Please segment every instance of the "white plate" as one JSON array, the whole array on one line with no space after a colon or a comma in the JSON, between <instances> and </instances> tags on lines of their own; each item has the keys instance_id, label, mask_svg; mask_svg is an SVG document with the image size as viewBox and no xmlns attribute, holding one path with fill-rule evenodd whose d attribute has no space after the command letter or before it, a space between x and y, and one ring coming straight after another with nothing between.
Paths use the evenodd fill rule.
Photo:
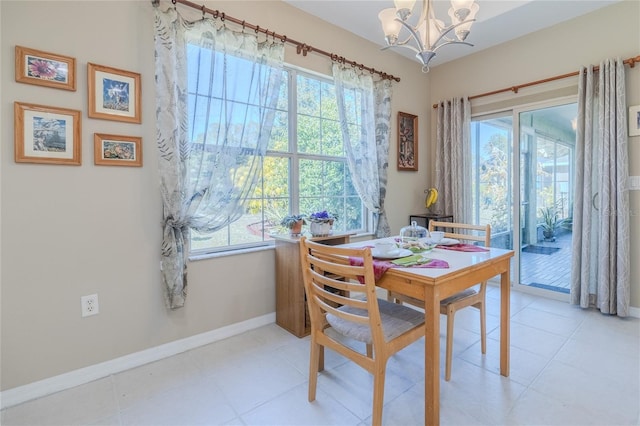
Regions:
<instances>
[{"instance_id":1,"label":"white plate","mask_svg":"<svg viewBox=\"0 0 640 426\"><path fill-rule=\"evenodd\" d=\"M376 258L385 259L395 259L413 255L414 253L407 249L395 249L385 253L380 253L374 248L372 251L372 256Z\"/></svg>"},{"instance_id":2,"label":"white plate","mask_svg":"<svg viewBox=\"0 0 640 426\"><path fill-rule=\"evenodd\" d=\"M421 240L422 241L428 244L446 245L450 245L459 244L459 240L450 238L444 238L439 242L435 242L430 239L432 238L426 238Z\"/></svg>"}]
</instances>

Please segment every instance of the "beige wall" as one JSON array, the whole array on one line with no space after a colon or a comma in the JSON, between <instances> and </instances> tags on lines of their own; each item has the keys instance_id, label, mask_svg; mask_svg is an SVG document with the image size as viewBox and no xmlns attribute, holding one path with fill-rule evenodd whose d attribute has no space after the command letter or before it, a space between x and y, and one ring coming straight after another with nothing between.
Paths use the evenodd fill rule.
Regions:
<instances>
[{"instance_id":1,"label":"beige wall","mask_svg":"<svg viewBox=\"0 0 640 426\"><path fill-rule=\"evenodd\" d=\"M155 111L153 49L153 11L150 1L0 1L1 108L1 260L1 390L6 390L273 312L275 308L273 249L189 263L189 294L185 308L175 311L165 310L159 268L161 209L154 142ZM418 65L395 54L380 51L378 46L302 13L279 1L207 2L207 6L326 50L401 77L403 81L394 84L393 118L399 110L420 116L420 135L427 135L429 110L426 100L427 78ZM33 164L16 164L13 159L13 101L82 110L82 167ZM142 125L87 118L87 62L138 72L142 77ZM77 58L77 92L72 92L14 82L14 45L24 46ZM397 173L395 150L390 157L389 188L388 198L391 226L397 230L406 224L408 214L421 210L422 192L427 186L427 148L420 152L420 171ZM93 161L93 133L143 136L144 168L94 166ZM331 64L326 58L312 54L304 58L288 48L286 61L327 74ZM80 315L80 296L99 294L100 314L83 319Z\"/></svg>"},{"instance_id":2,"label":"beige wall","mask_svg":"<svg viewBox=\"0 0 640 426\"><path fill-rule=\"evenodd\" d=\"M273 250L190 262L189 295L185 308L172 312L164 308L159 268L161 206L154 143L153 12L149 1L0 1L0 114L1 322L1 391L274 312L274 259ZM394 137L391 143L387 204L393 231L405 225L409 214L422 211L423 191L431 182L429 142L431 104L438 99L478 92L573 70L581 63L596 62L615 53L626 57L638 54L638 33L624 29L638 7L625 4L602 12L612 27L607 33L598 20L564 26L501 47L478 53L468 59L433 69L429 75L422 74L418 65L392 53L379 51L378 46L306 15L278 1L206 2L207 6L326 50L399 76L403 81L394 84L392 135L398 110L420 116L419 172L397 172ZM82 110L82 167L14 163L13 158L13 101L28 102ZM87 118L87 61L141 73L143 124L137 125ZM21 45L77 58L78 89L75 93L14 82L14 45ZM95 132L143 136L144 168L95 167L92 140ZM287 49L287 62L327 74L331 63L312 54L304 58ZM100 315L80 318L80 296L99 293ZM640 193L632 193L633 233L639 235ZM630 155L636 159L630 172L640 175L640 141L630 143ZM629 104L640 104L638 77L631 77ZM637 286L639 265L634 265L634 279ZM634 293L634 306L639 306L637 287ZM633 248L637 259L639 249L636 237Z\"/></svg>"},{"instance_id":3,"label":"beige wall","mask_svg":"<svg viewBox=\"0 0 640 426\"><path fill-rule=\"evenodd\" d=\"M430 100L432 104L457 96L474 95L576 71L583 65L600 63L602 59L619 57L625 59L640 55L640 1L626 0L619 3L546 30L531 34L493 48L481 51L456 61L434 68L430 73ZM640 190L630 191L631 260L640 259ZM627 106L640 105L640 66L626 69ZM574 86L570 93L577 93L577 78L570 78L562 81L521 90L518 96L529 97L549 90L562 91L561 87ZM514 103L515 94L508 94L482 98L472 102L472 113L481 109L486 111L496 107L497 102ZM629 175L640 176L640 137L631 137L629 141ZM631 261L631 306L640 308L640 262Z\"/></svg>"}]
</instances>

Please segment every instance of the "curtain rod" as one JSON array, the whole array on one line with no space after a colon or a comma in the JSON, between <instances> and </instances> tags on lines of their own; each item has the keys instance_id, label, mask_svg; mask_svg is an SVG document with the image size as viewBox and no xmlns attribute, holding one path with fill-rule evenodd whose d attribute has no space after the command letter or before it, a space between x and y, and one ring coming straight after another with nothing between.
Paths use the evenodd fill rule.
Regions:
<instances>
[{"instance_id":1,"label":"curtain rod","mask_svg":"<svg viewBox=\"0 0 640 426\"><path fill-rule=\"evenodd\" d=\"M483 97L501 93L511 91L514 93L518 93L519 89L528 87L540 84L558 80L579 75L580 71L564 74L523 84L518 85L493 91L471 96L468 99L470 100ZM635 68L635 62L640 63L640 55L635 57L624 60L622 64L628 64L631 68ZM594 71L598 71L600 66L594 66ZM437 104L433 104L433 109L437 108L439 103L435 103Z\"/></svg>"},{"instance_id":2,"label":"curtain rod","mask_svg":"<svg viewBox=\"0 0 640 426\"><path fill-rule=\"evenodd\" d=\"M206 13L211 14L214 19L220 18L223 23L226 19L245 28L253 29L257 34L260 32L266 34L266 36L280 39L284 43L295 44L297 53L307 57L307 52L314 52L329 57L332 61L345 64L350 64L353 68L357 67L361 70L366 70L373 74L377 74L383 79L388 79L400 82L400 78L384 72L347 59L336 54L328 52L290 38L285 35L281 35L266 28L261 28L260 26L251 24L244 20L240 20L217 10L210 9L187 0L171 0L172 4L178 3L196 9L201 10L204 18ZM150 0L154 7L158 7L161 0Z\"/></svg>"}]
</instances>

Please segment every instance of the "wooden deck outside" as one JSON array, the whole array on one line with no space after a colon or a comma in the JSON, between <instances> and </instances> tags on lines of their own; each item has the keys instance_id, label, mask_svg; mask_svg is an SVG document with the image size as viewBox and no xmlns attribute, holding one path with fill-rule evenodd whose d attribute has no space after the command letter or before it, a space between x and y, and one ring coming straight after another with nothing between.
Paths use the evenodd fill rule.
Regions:
<instances>
[{"instance_id":1,"label":"wooden deck outside","mask_svg":"<svg viewBox=\"0 0 640 426\"><path fill-rule=\"evenodd\" d=\"M547 248L554 252L548 254L523 251L521 253L521 265L520 272L521 278L520 282L524 285L529 285L546 289L568 293L570 287L572 246L571 245L572 233L566 231L556 237L556 242L538 242L534 246L543 248L542 251Z\"/></svg>"}]
</instances>

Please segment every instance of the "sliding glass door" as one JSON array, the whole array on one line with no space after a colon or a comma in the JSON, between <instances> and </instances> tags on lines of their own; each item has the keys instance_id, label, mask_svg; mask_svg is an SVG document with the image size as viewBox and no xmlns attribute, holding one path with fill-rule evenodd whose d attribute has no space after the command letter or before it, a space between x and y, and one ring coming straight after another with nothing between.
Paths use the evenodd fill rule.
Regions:
<instances>
[{"instance_id":1,"label":"sliding glass door","mask_svg":"<svg viewBox=\"0 0 640 426\"><path fill-rule=\"evenodd\" d=\"M492 246L500 248L513 249L513 172L513 121L511 113L489 117L485 117L472 121L471 139L472 165L473 172L472 187L473 220L475 224L490 224L492 229Z\"/></svg>"},{"instance_id":2,"label":"sliding glass door","mask_svg":"<svg viewBox=\"0 0 640 426\"><path fill-rule=\"evenodd\" d=\"M475 117L472 122L471 134L473 174L472 195L474 210L473 223L492 225L492 246L516 250L512 271L512 280L519 285L567 294L570 284L571 246L571 222L574 188L575 119L578 105L565 101L518 109L488 116Z\"/></svg>"},{"instance_id":3,"label":"sliding glass door","mask_svg":"<svg viewBox=\"0 0 640 426\"><path fill-rule=\"evenodd\" d=\"M575 135L575 119L577 115L577 104L554 105L518 112L520 159L520 188L522 240L520 244L519 275L519 284L568 294L570 286L571 261L572 213L574 194Z\"/></svg>"}]
</instances>

